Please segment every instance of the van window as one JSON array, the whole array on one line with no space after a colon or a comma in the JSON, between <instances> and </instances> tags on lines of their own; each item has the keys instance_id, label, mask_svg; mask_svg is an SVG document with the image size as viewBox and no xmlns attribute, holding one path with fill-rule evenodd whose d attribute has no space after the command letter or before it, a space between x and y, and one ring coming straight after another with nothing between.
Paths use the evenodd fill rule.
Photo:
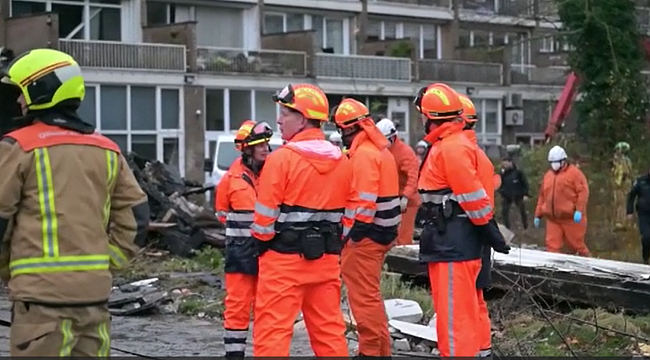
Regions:
<instances>
[{"instance_id":1,"label":"van window","mask_svg":"<svg viewBox=\"0 0 650 360\"><path fill-rule=\"evenodd\" d=\"M218 144L217 161L217 168L223 171L227 171L235 160L241 155L239 151L235 148L234 142L223 141ZM273 151L280 147L280 144L271 144L271 149Z\"/></svg>"}]
</instances>

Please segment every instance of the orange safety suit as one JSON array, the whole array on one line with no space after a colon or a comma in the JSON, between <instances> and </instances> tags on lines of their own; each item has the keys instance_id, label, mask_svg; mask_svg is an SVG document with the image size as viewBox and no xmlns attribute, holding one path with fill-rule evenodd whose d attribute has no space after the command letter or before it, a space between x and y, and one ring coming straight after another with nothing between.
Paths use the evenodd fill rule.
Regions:
<instances>
[{"instance_id":1,"label":"orange safety suit","mask_svg":"<svg viewBox=\"0 0 650 360\"><path fill-rule=\"evenodd\" d=\"M224 344L227 357L244 357L251 310L254 303L258 269L256 243L251 236L250 226L252 225L256 196L257 177L239 158L235 161L219 183L216 190L216 209L219 220L226 225L225 285L226 289L224 320Z\"/></svg>"},{"instance_id":2,"label":"orange safety suit","mask_svg":"<svg viewBox=\"0 0 650 360\"><path fill-rule=\"evenodd\" d=\"M481 267L481 260L484 243L502 247L506 246L493 219L491 201L481 181L476 145L463 132L464 123L446 122L431 131L424 139L433 145L422 167L418 187L429 222L424 228L420 242L420 260L429 263L429 273L433 302L437 318L438 346L441 357L458 356L477 356L481 347L480 332L477 326L479 315L479 300L477 296L476 283Z\"/></svg>"},{"instance_id":3,"label":"orange safety suit","mask_svg":"<svg viewBox=\"0 0 650 360\"><path fill-rule=\"evenodd\" d=\"M385 257L397 235L397 231L401 218L398 172L394 157L387 148L388 142L382 134L368 118L358 122L362 129L352 142L349 152L353 171L353 188L355 192L356 207L353 224L348 234L348 240L343 250L341 261L343 280L348 290L348 301L356 323L359 345L359 354L367 356L391 356L391 346L386 314L380 287L381 273Z\"/></svg>"},{"instance_id":4,"label":"orange safety suit","mask_svg":"<svg viewBox=\"0 0 650 360\"><path fill-rule=\"evenodd\" d=\"M398 168L399 182L399 190L400 196L405 196L408 200L406 211L402 215L401 223L398 230L397 245L408 245L413 243L413 236L416 217L421 201L417 189L417 185L420 161L412 148L405 143L400 139L396 137L394 143L388 148L394 158Z\"/></svg>"},{"instance_id":5,"label":"orange safety suit","mask_svg":"<svg viewBox=\"0 0 650 360\"><path fill-rule=\"evenodd\" d=\"M540 189L535 214L537 218L546 218L546 247L549 252L559 253L565 243L573 253L577 253L582 256L592 256L585 243L585 237L587 225L587 216L586 212L589 193L588 183L584 174L575 165L567 164L558 171L548 170L544 176ZM574 223L573 218L575 211L582 211L582 220L578 223Z\"/></svg>"},{"instance_id":6,"label":"orange safety suit","mask_svg":"<svg viewBox=\"0 0 650 360\"><path fill-rule=\"evenodd\" d=\"M477 294L479 310L479 320L477 327L480 350L479 354L482 358L491 355L491 323L486 301L484 299L484 290L490 286L491 282L491 255L492 249L488 246L483 246L481 257L482 262L481 269L476 282ZM476 135L474 129L465 129L464 132L470 141L476 144L477 164L477 175L490 200L490 205L493 210L495 205L494 196L498 181L500 181L500 177L495 177L494 167L490 159L478 145Z\"/></svg>"},{"instance_id":7,"label":"orange safety suit","mask_svg":"<svg viewBox=\"0 0 650 360\"><path fill-rule=\"evenodd\" d=\"M119 148L114 142L96 132L86 133L37 122L9 134L0 141L0 166L7 175L0 178L0 275L8 285L10 297L13 303L10 342L10 355L18 357L108 357L110 352L110 316L107 304L112 286L111 267L120 268L145 245L149 214L147 197L138 184Z\"/></svg>"},{"instance_id":8,"label":"orange safety suit","mask_svg":"<svg viewBox=\"0 0 650 360\"><path fill-rule=\"evenodd\" d=\"M251 229L260 250L258 284L255 305L253 336L254 356L266 356L289 357L294 322L301 309L315 355L321 357L341 357L349 355L345 333L346 328L340 304L341 288L339 257L342 245L340 224L351 193L351 169L349 161L338 148L327 141L320 129L307 129L297 134L286 144L269 155L260 176L257 201L255 205L254 222Z\"/></svg>"}]
</instances>

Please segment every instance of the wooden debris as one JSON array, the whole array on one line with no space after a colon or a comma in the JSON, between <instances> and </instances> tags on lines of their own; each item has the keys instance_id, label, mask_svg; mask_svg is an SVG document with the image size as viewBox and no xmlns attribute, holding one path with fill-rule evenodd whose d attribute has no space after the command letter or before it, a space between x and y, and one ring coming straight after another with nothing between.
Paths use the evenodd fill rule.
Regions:
<instances>
[{"instance_id":1,"label":"wooden debris","mask_svg":"<svg viewBox=\"0 0 650 360\"><path fill-rule=\"evenodd\" d=\"M161 250L166 250L175 255L188 257L205 244L220 247L225 247L225 228L216 217L214 211L193 203L186 196L201 193L214 187L209 184L197 184L182 179L179 174L166 165L158 161L152 161L141 157L134 153L127 153L126 158L139 184L148 197L151 213L149 244Z\"/></svg>"}]
</instances>

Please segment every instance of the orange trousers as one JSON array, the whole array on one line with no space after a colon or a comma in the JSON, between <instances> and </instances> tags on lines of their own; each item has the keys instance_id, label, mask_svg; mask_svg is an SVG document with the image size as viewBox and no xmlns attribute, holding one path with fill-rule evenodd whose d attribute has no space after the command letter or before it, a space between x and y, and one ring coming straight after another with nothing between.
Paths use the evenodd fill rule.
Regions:
<instances>
[{"instance_id":1,"label":"orange trousers","mask_svg":"<svg viewBox=\"0 0 650 360\"><path fill-rule=\"evenodd\" d=\"M317 357L349 357L345 333L346 329L340 304L341 288L339 255L325 255L320 259L311 261L303 259L297 254L283 254L270 250L259 257L259 270L253 328L253 356L272 357L289 357L295 319L302 310L312 349Z\"/></svg>"},{"instance_id":2,"label":"orange trousers","mask_svg":"<svg viewBox=\"0 0 650 360\"><path fill-rule=\"evenodd\" d=\"M414 227L419 206L413 206L409 203L404 213L402 213L402 219L398 231L398 236L396 240L396 245L409 245L413 244L413 239Z\"/></svg>"},{"instance_id":3,"label":"orange trousers","mask_svg":"<svg viewBox=\"0 0 650 360\"><path fill-rule=\"evenodd\" d=\"M487 306L487 304L484 298L484 289L477 289L478 307L479 312L478 335L477 337L479 341L480 352L479 354L482 358L491 354L491 323Z\"/></svg>"},{"instance_id":4,"label":"orange trousers","mask_svg":"<svg viewBox=\"0 0 650 360\"><path fill-rule=\"evenodd\" d=\"M564 244L568 245L567 246L573 254L577 253L582 256L591 256L591 254L585 243L585 236L587 228L587 219L583 217L580 223L574 223L572 219L564 220L555 220L547 219L546 226L546 234L545 243L548 252L560 253Z\"/></svg>"},{"instance_id":5,"label":"orange trousers","mask_svg":"<svg viewBox=\"0 0 650 360\"><path fill-rule=\"evenodd\" d=\"M392 354L391 350L390 335L388 329L388 322L380 286L382 268L386 254L392 245L381 245L367 237L358 242L348 241L343 249L341 259L341 267L343 280L347 288L349 305L355 320L358 334L359 354L367 356L388 356Z\"/></svg>"},{"instance_id":6,"label":"orange trousers","mask_svg":"<svg viewBox=\"0 0 650 360\"><path fill-rule=\"evenodd\" d=\"M227 357L244 357L250 319L250 315L254 302L257 283L257 276L234 273L225 273L226 296L224 303L225 307L224 316L224 344Z\"/></svg>"},{"instance_id":7,"label":"orange trousers","mask_svg":"<svg viewBox=\"0 0 650 360\"><path fill-rule=\"evenodd\" d=\"M479 302L477 297L476 280L481 267L481 259L467 261L444 263L429 263L428 267L434 308L437 318L438 348L440 352L440 357L474 357L479 354L480 346L480 335L477 325L479 321Z\"/></svg>"}]
</instances>

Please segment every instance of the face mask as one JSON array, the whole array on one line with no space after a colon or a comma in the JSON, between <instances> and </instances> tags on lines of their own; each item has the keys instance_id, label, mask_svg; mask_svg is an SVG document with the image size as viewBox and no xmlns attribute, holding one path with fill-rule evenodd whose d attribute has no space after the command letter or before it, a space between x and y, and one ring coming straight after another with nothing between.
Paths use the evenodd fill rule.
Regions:
<instances>
[{"instance_id":1,"label":"face mask","mask_svg":"<svg viewBox=\"0 0 650 360\"><path fill-rule=\"evenodd\" d=\"M558 171L560 168L561 167L561 163L559 162L553 162L551 163L551 167L554 171Z\"/></svg>"}]
</instances>

